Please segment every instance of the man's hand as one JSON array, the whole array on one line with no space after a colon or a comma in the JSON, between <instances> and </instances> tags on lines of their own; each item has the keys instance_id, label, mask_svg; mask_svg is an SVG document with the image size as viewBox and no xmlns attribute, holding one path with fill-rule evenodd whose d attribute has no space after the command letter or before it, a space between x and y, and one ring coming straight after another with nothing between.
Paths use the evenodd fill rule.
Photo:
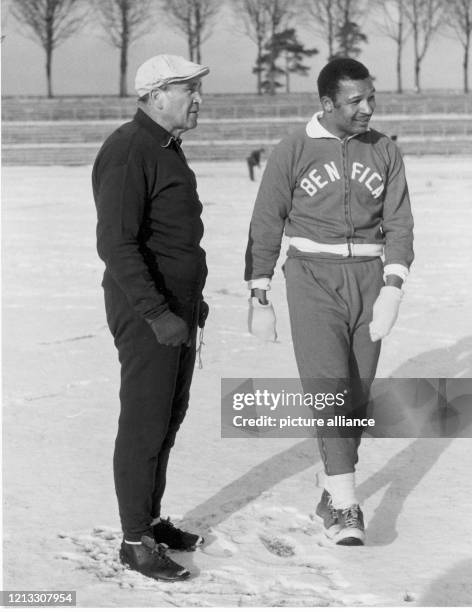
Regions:
<instances>
[{"instance_id":1,"label":"man's hand","mask_svg":"<svg viewBox=\"0 0 472 612\"><path fill-rule=\"evenodd\" d=\"M249 303L248 326L248 332L262 340L274 342L277 338L276 327L276 321L275 312L273 306L270 302L264 303L266 304L261 303L257 297L249 297Z\"/></svg>"},{"instance_id":2,"label":"man's hand","mask_svg":"<svg viewBox=\"0 0 472 612\"><path fill-rule=\"evenodd\" d=\"M168 346L176 347L182 344L187 344L189 337L189 329L187 323L181 318L168 310L153 320L147 320L151 327L159 343Z\"/></svg>"},{"instance_id":3,"label":"man's hand","mask_svg":"<svg viewBox=\"0 0 472 612\"><path fill-rule=\"evenodd\" d=\"M204 328L206 320L208 316L209 312L209 307L207 303L203 300L202 300L200 304L199 310L198 325L199 328Z\"/></svg>"},{"instance_id":4,"label":"man's hand","mask_svg":"<svg viewBox=\"0 0 472 612\"><path fill-rule=\"evenodd\" d=\"M370 335L373 342L380 340L389 334L397 318L401 301L403 296L403 291L395 286L383 286L373 306L373 318L369 326Z\"/></svg>"}]
</instances>

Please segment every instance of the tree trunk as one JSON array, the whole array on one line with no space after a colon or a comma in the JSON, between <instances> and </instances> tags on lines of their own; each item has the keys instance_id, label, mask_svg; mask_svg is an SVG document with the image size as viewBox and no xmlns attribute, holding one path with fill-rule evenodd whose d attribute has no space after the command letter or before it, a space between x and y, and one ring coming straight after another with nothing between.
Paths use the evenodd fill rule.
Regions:
<instances>
[{"instance_id":1,"label":"tree trunk","mask_svg":"<svg viewBox=\"0 0 472 612\"><path fill-rule=\"evenodd\" d=\"M464 47L463 66L464 93L469 93L468 69L469 63L470 39L470 32L466 32L466 39Z\"/></svg>"},{"instance_id":2,"label":"tree trunk","mask_svg":"<svg viewBox=\"0 0 472 612\"><path fill-rule=\"evenodd\" d=\"M195 7L195 38L196 58L196 62L200 64L201 62L201 31L202 27L201 20L200 6L198 2Z\"/></svg>"},{"instance_id":3,"label":"tree trunk","mask_svg":"<svg viewBox=\"0 0 472 612\"><path fill-rule=\"evenodd\" d=\"M342 41L342 45L343 55L346 57L350 57L350 51L348 41L349 31L348 24L350 23L349 4L350 3L346 3L344 11L343 24L343 29L344 35Z\"/></svg>"},{"instance_id":4,"label":"tree trunk","mask_svg":"<svg viewBox=\"0 0 472 612\"><path fill-rule=\"evenodd\" d=\"M414 67L414 73L415 93L421 93L420 82L420 64L419 41L418 26L416 22L414 25L414 52L415 56Z\"/></svg>"},{"instance_id":5,"label":"tree trunk","mask_svg":"<svg viewBox=\"0 0 472 612\"><path fill-rule=\"evenodd\" d=\"M399 20L398 24L397 47L397 59L396 63L397 81L397 93L403 93L402 82L402 62L401 64L403 41L403 4L404 3L400 2L399 7Z\"/></svg>"},{"instance_id":6,"label":"tree trunk","mask_svg":"<svg viewBox=\"0 0 472 612\"><path fill-rule=\"evenodd\" d=\"M129 35L128 12L128 7L123 6L121 16L121 35L120 58L120 72L119 95L121 97L127 97L127 69L128 57Z\"/></svg>"},{"instance_id":7,"label":"tree trunk","mask_svg":"<svg viewBox=\"0 0 472 612\"><path fill-rule=\"evenodd\" d=\"M124 37L120 51L120 76L119 93L120 97L127 97L127 69L128 41Z\"/></svg>"},{"instance_id":8,"label":"tree trunk","mask_svg":"<svg viewBox=\"0 0 472 612\"><path fill-rule=\"evenodd\" d=\"M201 34L200 29L197 29L195 35L195 60L199 65L201 62Z\"/></svg>"},{"instance_id":9,"label":"tree trunk","mask_svg":"<svg viewBox=\"0 0 472 612\"><path fill-rule=\"evenodd\" d=\"M54 46L53 38L54 36L54 18L48 7L48 12L46 20L46 42L45 46L46 56L46 67L47 89L47 94L48 98L53 98L52 81L52 58Z\"/></svg>"},{"instance_id":10,"label":"tree trunk","mask_svg":"<svg viewBox=\"0 0 472 612\"><path fill-rule=\"evenodd\" d=\"M286 93L290 93L290 80L289 61L288 57L286 54L285 61L286 59L285 66L286 86Z\"/></svg>"},{"instance_id":11,"label":"tree trunk","mask_svg":"<svg viewBox=\"0 0 472 612\"><path fill-rule=\"evenodd\" d=\"M46 51L46 66L47 88L47 98L53 98L52 83L52 70L51 72L52 64L52 54L53 52L52 45L48 45Z\"/></svg>"},{"instance_id":12,"label":"tree trunk","mask_svg":"<svg viewBox=\"0 0 472 612\"><path fill-rule=\"evenodd\" d=\"M262 46L262 38L259 38L257 44L257 59L256 63L257 71L257 93L258 95L262 95L262 77L260 68L261 68Z\"/></svg>"},{"instance_id":13,"label":"tree trunk","mask_svg":"<svg viewBox=\"0 0 472 612\"><path fill-rule=\"evenodd\" d=\"M329 51L328 56L328 62L332 60L333 58L333 41L331 35L330 38L328 42Z\"/></svg>"},{"instance_id":14,"label":"tree trunk","mask_svg":"<svg viewBox=\"0 0 472 612\"><path fill-rule=\"evenodd\" d=\"M402 42L400 37L397 42L397 59L396 63L397 83L397 93L403 93L402 82L402 64L401 60L402 54Z\"/></svg>"},{"instance_id":15,"label":"tree trunk","mask_svg":"<svg viewBox=\"0 0 472 612\"><path fill-rule=\"evenodd\" d=\"M189 60L192 61L193 61L193 38L191 33L189 31L188 36L188 48Z\"/></svg>"},{"instance_id":16,"label":"tree trunk","mask_svg":"<svg viewBox=\"0 0 472 612\"><path fill-rule=\"evenodd\" d=\"M415 88L415 92L417 93L421 93L420 78L420 70L421 68L420 63L420 59L416 57L415 62L414 76Z\"/></svg>"},{"instance_id":17,"label":"tree trunk","mask_svg":"<svg viewBox=\"0 0 472 612\"><path fill-rule=\"evenodd\" d=\"M268 56L268 60L266 78L268 84L267 91L270 95L275 95L275 49L274 49L276 29L277 26L274 20L275 17L272 13L271 18L271 32L270 37L268 41L270 44Z\"/></svg>"},{"instance_id":18,"label":"tree trunk","mask_svg":"<svg viewBox=\"0 0 472 612\"><path fill-rule=\"evenodd\" d=\"M276 59L275 44L276 26L273 22L272 27L271 43L270 50L270 61L268 77L269 83L269 95L276 95L276 87L275 83L276 79Z\"/></svg>"},{"instance_id":19,"label":"tree trunk","mask_svg":"<svg viewBox=\"0 0 472 612\"><path fill-rule=\"evenodd\" d=\"M275 82L275 63L272 57L271 58L270 68L269 81L269 94L271 95L275 95L276 91Z\"/></svg>"},{"instance_id":20,"label":"tree trunk","mask_svg":"<svg viewBox=\"0 0 472 612\"><path fill-rule=\"evenodd\" d=\"M464 88L464 93L469 93L468 72L468 47L465 47L464 50L463 66Z\"/></svg>"},{"instance_id":21,"label":"tree trunk","mask_svg":"<svg viewBox=\"0 0 472 612\"><path fill-rule=\"evenodd\" d=\"M329 5L328 10L328 48L329 54L328 61L331 61L333 59L334 47L334 20L331 11L331 5Z\"/></svg>"},{"instance_id":22,"label":"tree trunk","mask_svg":"<svg viewBox=\"0 0 472 612\"><path fill-rule=\"evenodd\" d=\"M194 27L193 18L194 16L192 10L192 6L189 2L187 10L187 17L186 21L187 33L188 53L190 61L194 61L194 49L195 45L194 40Z\"/></svg>"}]
</instances>

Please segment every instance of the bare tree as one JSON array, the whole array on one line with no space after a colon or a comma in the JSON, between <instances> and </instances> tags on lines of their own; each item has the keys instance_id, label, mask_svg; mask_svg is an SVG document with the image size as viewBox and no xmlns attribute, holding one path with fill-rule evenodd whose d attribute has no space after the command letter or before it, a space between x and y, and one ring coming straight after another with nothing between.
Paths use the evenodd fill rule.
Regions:
<instances>
[{"instance_id":1,"label":"bare tree","mask_svg":"<svg viewBox=\"0 0 472 612\"><path fill-rule=\"evenodd\" d=\"M421 92L420 78L421 68L421 64L429 47L432 38L442 24L444 0L409 0L405 4L405 14L411 25L413 35L414 47L414 69L415 89L417 93Z\"/></svg>"},{"instance_id":2,"label":"bare tree","mask_svg":"<svg viewBox=\"0 0 472 612\"><path fill-rule=\"evenodd\" d=\"M267 15L268 25L268 38L266 41L265 46L268 51L268 55L265 59L266 63L266 79L265 88L268 93L272 95L276 94L277 82L276 80L279 70L276 64L277 57L277 47L274 42L279 34L288 27L288 25L294 16L296 8L296 4L294 0L264 0L265 10Z\"/></svg>"},{"instance_id":3,"label":"bare tree","mask_svg":"<svg viewBox=\"0 0 472 612\"><path fill-rule=\"evenodd\" d=\"M328 60L341 56L356 56L360 53L359 42L367 42L367 36L361 31L359 22L363 19L365 12L365 0L303 0L303 14L314 24L315 32L328 44Z\"/></svg>"},{"instance_id":4,"label":"bare tree","mask_svg":"<svg viewBox=\"0 0 472 612\"><path fill-rule=\"evenodd\" d=\"M210 37L215 18L221 6L221 2L217 0L163 0L163 8L169 22L180 30L187 37L188 51L190 60L200 63L202 58L201 47L203 43Z\"/></svg>"},{"instance_id":5,"label":"bare tree","mask_svg":"<svg viewBox=\"0 0 472 612\"><path fill-rule=\"evenodd\" d=\"M256 44L257 48L256 65L254 69L257 79L257 94L262 95L262 59L264 52L264 44L266 40L268 28L268 16L265 4L265 0L239 0L232 5L236 16L242 20L245 34Z\"/></svg>"},{"instance_id":6,"label":"bare tree","mask_svg":"<svg viewBox=\"0 0 472 612\"><path fill-rule=\"evenodd\" d=\"M338 43L338 48L333 57L357 57L361 50L357 44L367 42L367 36L361 31L359 21L363 18L365 10L363 0L337 0L337 9L339 17L335 38Z\"/></svg>"},{"instance_id":7,"label":"bare tree","mask_svg":"<svg viewBox=\"0 0 472 612\"><path fill-rule=\"evenodd\" d=\"M403 93L402 76L402 53L404 44L408 37L410 32L405 21L405 4L406 0L377 0L377 7L382 21L377 20L376 24L380 31L395 42L396 46L396 64L397 86L397 93Z\"/></svg>"},{"instance_id":8,"label":"bare tree","mask_svg":"<svg viewBox=\"0 0 472 612\"><path fill-rule=\"evenodd\" d=\"M119 92L120 97L127 97L127 92L128 51L132 44L141 36L148 33L153 24L152 17L152 0L95 0L94 4L98 13L107 36L112 45L119 49L120 53Z\"/></svg>"},{"instance_id":9,"label":"bare tree","mask_svg":"<svg viewBox=\"0 0 472 612\"><path fill-rule=\"evenodd\" d=\"M317 49L308 49L299 41L295 28L291 27L276 33L268 40L264 46L266 52L261 56L260 68L265 77L261 84L262 90L272 95L276 93L276 89L284 85L276 79L280 77L285 77L286 93L290 93L290 76L292 73L304 76L308 75L309 67L303 64L303 59L318 53ZM282 66L278 64L279 61L285 65Z\"/></svg>"},{"instance_id":10,"label":"bare tree","mask_svg":"<svg viewBox=\"0 0 472 612\"><path fill-rule=\"evenodd\" d=\"M459 39L463 47L463 89L465 93L469 92L468 70L469 62L469 57L472 29L472 0L450 0L446 5L445 22L454 31L455 37Z\"/></svg>"},{"instance_id":11,"label":"bare tree","mask_svg":"<svg viewBox=\"0 0 472 612\"><path fill-rule=\"evenodd\" d=\"M10 10L17 21L26 27L24 34L42 46L46 54L46 64L47 94L49 98L53 98L52 79L52 59L54 50L57 46L75 33L84 23L86 16L86 4L84 0L12 0Z\"/></svg>"},{"instance_id":12,"label":"bare tree","mask_svg":"<svg viewBox=\"0 0 472 612\"><path fill-rule=\"evenodd\" d=\"M256 43L257 49L256 61L253 70L257 77L257 93L262 94L264 90L272 94L275 93L276 87L275 83L278 70L275 65L277 44L273 44L276 37L286 29L299 8L300 0L234 0L233 9L237 18L242 22L245 34ZM262 72L266 73L265 83L262 82Z\"/></svg>"},{"instance_id":13,"label":"bare tree","mask_svg":"<svg viewBox=\"0 0 472 612\"><path fill-rule=\"evenodd\" d=\"M285 62L285 67L286 93L290 93L290 77L291 73L303 76L307 76L309 71L309 67L303 63L303 59L314 55L318 53L317 48L306 48L298 39L295 28L289 28L278 34L279 47L281 47Z\"/></svg>"},{"instance_id":14,"label":"bare tree","mask_svg":"<svg viewBox=\"0 0 472 612\"><path fill-rule=\"evenodd\" d=\"M5 33L7 29L8 13L9 15L10 9L10 0L2 0L1 7L1 41L2 43L6 35Z\"/></svg>"},{"instance_id":15,"label":"bare tree","mask_svg":"<svg viewBox=\"0 0 472 612\"><path fill-rule=\"evenodd\" d=\"M337 0L304 0L302 6L303 14L313 23L315 32L318 36L326 42L328 47L328 60L334 56L334 51L335 37L339 20L338 11L338 4Z\"/></svg>"}]
</instances>

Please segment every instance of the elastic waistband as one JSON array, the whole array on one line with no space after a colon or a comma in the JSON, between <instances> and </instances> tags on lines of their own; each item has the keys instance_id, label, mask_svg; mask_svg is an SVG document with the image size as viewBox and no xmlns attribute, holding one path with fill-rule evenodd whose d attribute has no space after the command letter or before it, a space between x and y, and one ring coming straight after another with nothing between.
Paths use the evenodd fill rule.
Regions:
<instances>
[{"instance_id":1,"label":"elastic waistband","mask_svg":"<svg viewBox=\"0 0 472 612\"><path fill-rule=\"evenodd\" d=\"M361 256L349 257L332 253L322 252L317 253L315 252L311 252L301 251L290 245L286 253L288 259L289 258L298 259L306 261L312 261L319 264L324 263L344 265L348 265L350 266L375 261L379 263L380 269L383 269L382 259L378 256Z\"/></svg>"},{"instance_id":2,"label":"elastic waistband","mask_svg":"<svg viewBox=\"0 0 472 612\"><path fill-rule=\"evenodd\" d=\"M365 257L378 257L383 255L383 245L379 244L362 244L354 243L330 244L318 243L309 239L301 237L290 237L289 242L290 245L300 251L310 253L325 253L339 255L346 257L354 257L358 256Z\"/></svg>"}]
</instances>

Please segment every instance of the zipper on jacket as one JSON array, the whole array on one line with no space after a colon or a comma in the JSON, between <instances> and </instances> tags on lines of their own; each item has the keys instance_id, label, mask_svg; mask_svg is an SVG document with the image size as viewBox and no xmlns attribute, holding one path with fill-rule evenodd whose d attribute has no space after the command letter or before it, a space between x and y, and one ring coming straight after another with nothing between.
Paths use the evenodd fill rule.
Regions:
<instances>
[{"instance_id":1,"label":"zipper on jacket","mask_svg":"<svg viewBox=\"0 0 472 612\"><path fill-rule=\"evenodd\" d=\"M348 141L354 136L350 136L341 141L342 149L342 164L344 180L344 208L346 228L346 240L348 248L348 257L353 257L352 246L352 239L354 231L354 226L352 220L350 204L350 180L347 165L347 149Z\"/></svg>"}]
</instances>

